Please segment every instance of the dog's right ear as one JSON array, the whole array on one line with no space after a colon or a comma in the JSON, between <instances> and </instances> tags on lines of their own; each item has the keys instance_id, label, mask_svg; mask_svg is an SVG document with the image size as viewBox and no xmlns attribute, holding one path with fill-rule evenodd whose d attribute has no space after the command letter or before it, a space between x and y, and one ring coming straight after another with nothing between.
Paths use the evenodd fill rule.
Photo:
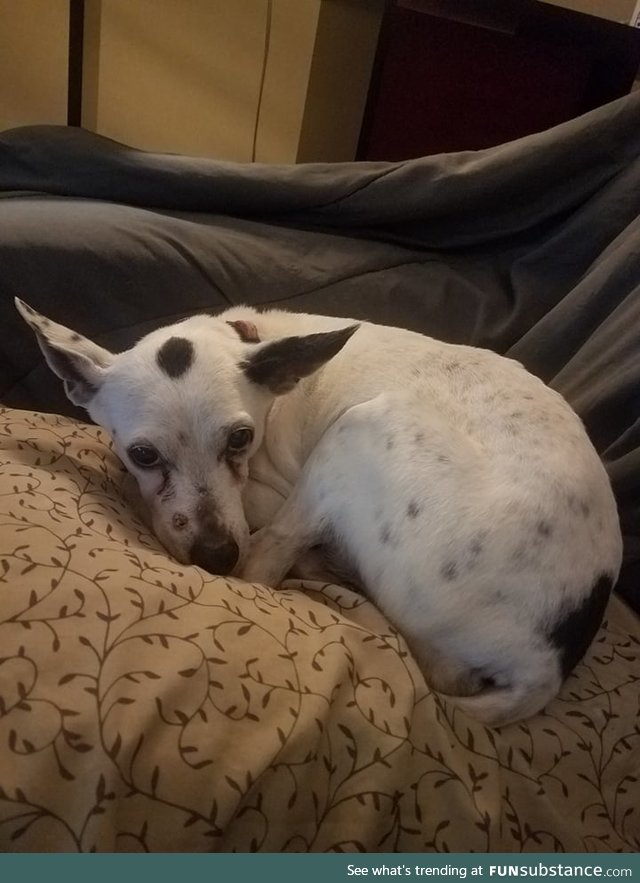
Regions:
<instances>
[{"instance_id":1,"label":"dog's right ear","mask_svg":"<svg viewBox=\"0 0 640 883\"><path fill-rule=\"evenodd\" d=\"M113 362L115 356L107 350L67 328L44 317L18 298L15 298L15 304L19 313L36 334L36 338L49 366L64 382L66 394L74 404L85 406L95 394L103 381L106 371Z\"/></svg>"},{"instance_id":2,"label":"dog's right ear","mask_svg":"<svg viewBox=\"0 0 640 883\"><path fill-rule=\"evenodd\" d=\"M242 366L247 377L253 382L269 389L272 393L279 395L290 392L301 378L308 376L320 368L339 352L359 327L358 323L338 330L283 338L264 344L251 353Z\"/></svg>"}]
</instances>

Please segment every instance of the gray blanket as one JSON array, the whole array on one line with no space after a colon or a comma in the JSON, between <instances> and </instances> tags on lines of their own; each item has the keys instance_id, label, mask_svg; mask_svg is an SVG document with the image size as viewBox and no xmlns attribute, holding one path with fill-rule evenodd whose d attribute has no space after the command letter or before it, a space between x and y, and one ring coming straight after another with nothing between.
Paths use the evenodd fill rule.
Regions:
<instances>
[{"instance_id":1,"label":"gray blanket","mask_svg":"<svg viewBox=\"0 0 640 883\"><path fill-rule=\"evenodd\" d=\"M640 96L631 96L550 131L486 151L424 158L405 162L288 166L243 165L137 151L75 128L31 127L0 133L0 399L4 404L78 415L64 397L60 383L48 373L33 338L14 312L12 298L17 293L39 310L115 349L125 347L146 331L188 314L241 302L361 318L409 327L446 340L485 346L514 357L563 393L582 417L609 470L619 502L626 541L626 560L619 589L640 609L640 398Z\"/></svg>"}]
</instances>

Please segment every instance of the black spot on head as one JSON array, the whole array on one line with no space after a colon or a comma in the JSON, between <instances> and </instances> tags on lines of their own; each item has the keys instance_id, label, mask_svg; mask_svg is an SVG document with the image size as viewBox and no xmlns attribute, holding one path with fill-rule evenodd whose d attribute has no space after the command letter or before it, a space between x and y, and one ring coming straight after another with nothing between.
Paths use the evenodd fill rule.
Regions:
<instances>
[{"instance_id":1,"label":"black spot on head","mask_svg":"<svg viewBox=\"0 0 640 883\"><path fill-rule=\"evenodd\" d=\"M172 337L165 341L158 351L156 359L159 366L170 378L177 378L183 375L189 368L193 362L195 356L193 343L187 339L179 337Z\"/></svg>"},{"instance_id":2,"label":"black spot on head","mask_svg":"<svg viewBox=\"0 0 640 883\"><path fill-rule=\"evenodd\" d=\"M458 567L455 561L448 561L442 566L440 571L441 575L445 580L449 582L453 581L457 578L458 574Z\"/></svg>"},{"instance_id":3,"label":"black spot on head","mask_svg":"<svg viewBox=\"0 0 640 883\"><path fill-rule=\"evenodd\" d=\"M75 332L73 332L70 336L70 340L73 342L77 342L81 340L81 335Z\"/></svg>"},{"instance_id":4,"label":"black spot on head","mask_svg":"<svg viewBox=\"0 0 640 883\"><path fill-rule=\"evenodd\" d=\"M587 503L581 501L580 505L580 509L581 513L585 519L589 517L590 513L591 512L590 507Z\"/></svg>"},{"instance_id":5,"label":"black spot on head","mask_svg":"<svg viewBox=\"0 0 640 883\"><path fill-rule=\"evenodd\" d=\"M389 543L391 539L391 529L389 524L385 523L382 527L380 531L380 539L383 544Z\"/></svg>"},{"instance_id":6,"label":"black spot on head","mask_svg":"<svg viewBox=\"0 0 640 883\"><path fill-rule=\"evenodd\" d=\"M414 519L419 515L421 511L421 507L419 503L415 500L411 500L407 507L407 516L412 519Z\"/></svg>"},{"instance_id":7,"label":"black spot on head","mask_svg":"<svg viewBox=\"0 0 640 883\"><path fill-rule=\"evenodd\" d=\"M482 540L478 537L471 541L469 548L469 551L472 559L475 559L479 557L483 550L483 544Z\"/></svg>"},{"instance_id":8,"label":"black spot on head","mask_svg":"<svg viewBox=\"0 0 640 883\"><path fill-rule=\"evenodd\" d=\"M440 454L436 457L437 462L442 464L451 462L450 461L450 459L446 455Z\"/></svg>"},{"instance_id":9,"label":"black spot on head","mask_svg":"<svg viewBox=\"0 0 640 883\"><path fill-rule=\"evenodd\" d=\"M542 537L548 537L552 535L553 529L551 525L546 520L540 520L536 526L536 530L538 535Z\"/></svg>"},{"instance_id":10,"label":"black spot on head","mask_svg":"<svg viewBox=\"0 0 640 883\"><path fill-rule=\"evenodd\" d=\"M565 679L584 655L600 627L613 585L613 579L607 575L600 575L582 601L575 607L562 613L555 624L547 630L547 637L559 652L562 674Z\"/></svg>"}]
</instances>

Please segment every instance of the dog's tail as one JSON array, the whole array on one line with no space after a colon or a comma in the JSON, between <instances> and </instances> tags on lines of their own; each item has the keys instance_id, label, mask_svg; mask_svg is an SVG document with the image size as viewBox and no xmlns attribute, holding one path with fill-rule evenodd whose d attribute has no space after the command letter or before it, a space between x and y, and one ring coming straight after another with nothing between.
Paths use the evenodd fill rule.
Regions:
<instances>
[{"instance_id":1,"label":"dog's tail","mask_svg":"<svg viewBox=\"0 0 640 883\"><path fill-rule=\"evenodd\" d=\"M442 695L444 699L463 711L470 716L490 727L499 727L531 717L540 711L558 694L563 680L557 659L546 657L537 664L511 673L509 682L503 685L486 687L477 693L469 696Z\"/></svg>"}]
</instances>

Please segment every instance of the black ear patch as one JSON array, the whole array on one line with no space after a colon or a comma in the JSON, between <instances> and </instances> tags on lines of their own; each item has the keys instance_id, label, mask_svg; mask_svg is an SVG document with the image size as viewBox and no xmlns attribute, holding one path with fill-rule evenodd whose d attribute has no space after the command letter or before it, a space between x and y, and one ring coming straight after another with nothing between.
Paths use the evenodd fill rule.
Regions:
<instances>
[{"instance_id":1,"label":"black ear patch","mask_svg":"<svg viewBox=\"0 0 640 883\"><path fill-rule=\"evenodd\" d=\"M193 344L190 340L179 337L171 337L163 343L157 353L156 358L157 363L163 372L173 379L178 378L187 372L195 358L195 352Z\"/></svg>"},{"instance_id":2,"label":"black ear patch","mask_svg":"<svg viewBox=\"0 0 640 883\"><path fill-rule=\"evenodd\" d=\"M261 347L245 361L241 365L248 379L255 383L266 387L276 394L283 394L291 390L301 378L312 374L339 352L359 326L354 325L334 331L280 339Z\"/></svg>"}]
</instances>

